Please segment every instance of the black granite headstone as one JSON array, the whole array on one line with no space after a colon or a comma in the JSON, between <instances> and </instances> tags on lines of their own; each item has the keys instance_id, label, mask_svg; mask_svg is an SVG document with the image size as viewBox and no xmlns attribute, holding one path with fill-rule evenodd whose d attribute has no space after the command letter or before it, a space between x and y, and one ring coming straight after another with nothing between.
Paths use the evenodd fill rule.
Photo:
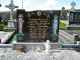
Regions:
<instances>
[{"instance_id":1,"label":"black granite headstone","mask_svg":"<svg viewBox=\"0 0 80 60\"><path fill-rule=\"evenodd\" d=\"M45 42L46 40L50 40L51 42L57 42L58 41L58 35L59 35L59 20L60 20L60 11L54 11L53 13L50 13L48 11L29 11L29 12L25 12L23 11L21 12L21 10L17 10L17 17L18 17L18 15L22 13L24 15L26 14L26 17L27 19L24 19L24 27L23 30L25 30L26 31L26 33L24 33L25 36L19 35L17 36L17 40L18 42ZM55 41L53 41L53 38L51 38L51 35L52 35L52 25L53 23L52 23L52 20L54 20L54 17L56 15L58 16L57 23L58 24L57 26L56 35L55 35L56 37L54 38ZM19 19L17 18L17 19ZM18 26L18 25L17 25ZM53 34L54 35L54 34ZM56 36L57 35L57 36ZM56 40L57 39L57 40Z\"/></svg>"},{"instance_id":2,"label":"black granite headstone","mask_svg":"<svg viewBox=\"0 0 80 60\"><path fill-rule=\"evenodd\" d=\"M80 24L80 12L75 12L71 11L69 17L69 24Z\"/></svg>"}]
</instances>

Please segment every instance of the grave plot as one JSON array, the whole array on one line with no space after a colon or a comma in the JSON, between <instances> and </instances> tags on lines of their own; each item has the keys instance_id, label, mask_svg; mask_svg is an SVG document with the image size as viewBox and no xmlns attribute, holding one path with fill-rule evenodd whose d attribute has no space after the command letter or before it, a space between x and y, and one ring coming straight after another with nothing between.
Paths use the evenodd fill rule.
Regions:
<instances>
[{"instance_id":1,"label":"grave plot","mask_svg":"<svg viewBox=\"0 0 80 60\"><path fill-rule=\"evenodd\" d=\"M26 50L27 52L23 52L23 49L20 49L21 46L20 45L17 45L17 46L19 49L16 49L14 50L11 48L10 47L12 47L12 45L8 45L9 47L8 48L5 47L5 48L3 47L2 49L0 45L0 60L36 60L37 59L37 60L63 60L64 59L64 60L80 60L80 57L79 56L80 56L80 52L78 52L74 50L67 50L68 49L60 50L60 49L55 49L51 51L51 50L49 54L45 54L45 50L41 50L41 51L39 51L39 48L37 48L35 51L33 48L32 50L27 50L27 47L26 47ZM16 46L15 46L16 47ZM19 46L20 46L20 47ZM29 47L29 46L28 46Z\"/></svg>"}]
</instances>

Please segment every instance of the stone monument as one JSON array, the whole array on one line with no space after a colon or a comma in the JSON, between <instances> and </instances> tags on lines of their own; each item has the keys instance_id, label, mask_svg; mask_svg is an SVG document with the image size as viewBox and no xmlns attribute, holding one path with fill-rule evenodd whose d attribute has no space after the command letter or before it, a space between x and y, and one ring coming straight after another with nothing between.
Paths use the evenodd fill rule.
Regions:
<instances>
[{"instance_id":1,"label":"stone monument","mask_svg":"<svg viewBox=\"0 0 80 60\"><path fill-rule=\"evenodd\" d=\"M76 2L75 4L74 0L71 4L71 11L75 11Z\"/></svg>"},{"instance_id":2,"label":"stone monument","mask_svg":"<svg viewBox=\"0 0 80 60\"><path fill-rule=\"evenodd\" d=\"M62 10L60 15L60 19L63 20L67 20L67 12L65 11L65 7L62 7Z\"/></svg>"},{"instance_id":3,"label":"stone monument","mask_svg":"<svg viewBox=\"0 0 80 60\"><path fill-rule=\"evenodd\" d=\"M14 24L13 15L13 10L16 8L18 8L18 6L16 6L13 4L13 0L11 0L10 4L5 6L5 7L10 9L11 10L10 13L10 20L8 22L8 28L14 28Z\"/></svg>"}]
</instances>

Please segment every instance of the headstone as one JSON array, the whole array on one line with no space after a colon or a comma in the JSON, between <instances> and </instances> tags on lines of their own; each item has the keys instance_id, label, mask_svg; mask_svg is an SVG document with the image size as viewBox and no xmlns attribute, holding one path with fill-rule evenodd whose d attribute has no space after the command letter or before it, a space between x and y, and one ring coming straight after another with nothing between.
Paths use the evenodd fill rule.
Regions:
<instances>
[{"instance_id":1,"label":"headstone","mask_svg":"<svg viewBox=\"0 0 80 60\"><path fill-rule=\"evenodd\" d=\"M60 17L61 20L67 20L67 12L65 11L65 7L62 7L62 9Z\"/></svg>"},{"instance_id":2,"label":"headstone","mask_svg":"<svg viewBox=\"0 0 80 60\"><path fill-rule=\"evenodd\" d=\"M73 12L75 11L70 11L69 18L69 23L67 29L70 30L80 30L80 12L77 11Z\"/></svg>"},{"instance_id":3,"label":"headstone","mask_svg":"<svg viewBox=\"0 0 80 60\"><path fill-rule=\"evenodd\" d=\"M59 28L59 22L60 10L58 13L57 11L52 13L52 14L49 13L45 11L31 11L26 13L24 9L18 9L17 12L17 28L18 26L17 31L20 33L24 33L24 40L21 42L45 42L47 40L51 40L49 41L54 42L52 38L53 37L56 43L57 42L58 42ZM57 23L55 23L56 24L54 25L58 27L54 27L53 28L55 28L55 32L53 29L53 35L56 34L54 35L56 36L52 36L52 25L53 24L55 24L53 23L52 22L53 19L54 21L54 15L57 15ZM23 19L18 16L23 15ZM26 32L23 32L23 30L26 30ZM46 17L49 16L49 18Z\"/></svg>"},{"instance_id":4,"label":"headstone","mask_svg":"<svg viewBox=\"0 0 80 60\"><path fill-rule=\"evenodd\" d=\"M77 34L73 34L74 42L74 43L78 43L76 42L79 41L79 35Z\"/></svg>"}]
</instances>

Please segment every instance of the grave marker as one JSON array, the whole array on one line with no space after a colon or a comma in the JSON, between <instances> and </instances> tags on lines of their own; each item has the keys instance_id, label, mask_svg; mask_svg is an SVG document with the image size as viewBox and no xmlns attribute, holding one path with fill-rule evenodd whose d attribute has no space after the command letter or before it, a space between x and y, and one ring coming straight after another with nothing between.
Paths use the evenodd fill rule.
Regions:
<instances>
[{"instance_id":1,"label":"grave marker","mask_svg":"<svg viewBox=\"0 0 80 60\"><path fill-rule=\"evenodd\" d=\"M8 21L8 27L13 28L14 28L14 24L13 17L13 10L16 8L18 8L18 6L16 6L13 4L13 0L11 0L10 4L5 6L5 7L10 9L11 10L10 13L10 21Z\"/></svg>"}]
</instances>

